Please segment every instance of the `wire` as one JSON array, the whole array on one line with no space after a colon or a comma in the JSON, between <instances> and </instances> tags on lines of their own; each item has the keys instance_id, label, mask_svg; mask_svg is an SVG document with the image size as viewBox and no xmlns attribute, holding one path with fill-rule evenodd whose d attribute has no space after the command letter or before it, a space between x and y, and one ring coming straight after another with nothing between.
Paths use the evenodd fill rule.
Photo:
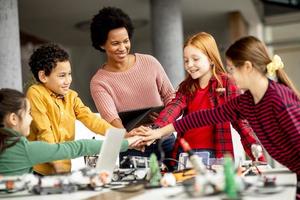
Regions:
<instances>
[{"instance_id":1,"label":"wire","mask_svg":"<svg viewBox=\"0 0 300 200\"><path fill-rule=\"evenodd\" d=\"M186 166L183 162L181 162L178 160L171 158L166 158L161 162L166 161L173 161L177 163L178 164L182 165L184 169Z\"/></svg>"}]
</instances>

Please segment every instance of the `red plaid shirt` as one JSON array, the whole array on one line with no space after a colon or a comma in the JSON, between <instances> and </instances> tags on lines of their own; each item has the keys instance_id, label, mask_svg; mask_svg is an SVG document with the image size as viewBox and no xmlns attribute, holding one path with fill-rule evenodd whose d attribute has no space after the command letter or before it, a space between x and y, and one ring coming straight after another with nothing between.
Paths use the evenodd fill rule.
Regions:
<instances>
[{"instance_id":1,"label":"red plaid shirt","mask_svg":"<svg viewBox=\"0 0 300 200\"><path fill-rule=\"evenodd\" d=\"M218 88L218 84L217 80L213 77L210 81L209 92L209 97L212 108L222 104L226 101L235 97L239 95L240 93L233 81L229 79L227 75L221 75L223 88ZM160 127L164 126L171 123L175 121L179 116L188 114L186 109L189 102L189 98L181 93L177 92L175 97L166 107L160 114L156 120L154 124ZM214 127L214 138L216 158L223 158L225 153L230 153L233 157L233 149L232 138L231 133L230 122L215 124ZM232 125L240 135L243 146L248 156L252 159L254 159L251 152L251 145L254 143L259 143L255 138L254 133L252 129L246 120L240 120L232 123ZM177 133L177 138L173 150L173 158L176 158L178 152L179 144L179 139L183 137L184 133ZM259 160L265 160L263 156Z\"/></svg>"}]
</instances>

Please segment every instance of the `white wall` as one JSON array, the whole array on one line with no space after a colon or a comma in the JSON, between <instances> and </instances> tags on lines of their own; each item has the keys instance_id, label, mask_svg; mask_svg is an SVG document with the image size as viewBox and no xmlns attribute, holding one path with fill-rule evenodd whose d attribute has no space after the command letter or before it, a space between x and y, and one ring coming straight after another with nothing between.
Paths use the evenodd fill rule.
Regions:
<instances>
[{"instance_id":1,"label":"white wall","mask_svg":"<svg viewBox=\"0 0 300 200\"><path fill-rule=\"evenodd\" d=\"M284 63L285 67L284 69L285 71L292 80L296 86L299 91L300 87L300 79L298 78L300 74L300 36L299 31L295 31L300 29L300 23L290 23L292 24L278 25L274 26L269 29L271 29L272 39L269 43L273 46L274 54L278 54L282 59Z\"/></svg>"},{"instance_id":2,"label":"white wall","mask_svg":"<svg viewBox=\"0 0 300 200\"><path fill-rule=\"evenodd\" d=\"M72 83L71 88L78 92L79 96L83 102L86 106L90 107L93 112L98 112L95 107L94 103L90 94L90 81L92 77L103 63L105 59L104 54L90 46L86 46L82 45L78 46L74 45L68 45L67 48L71 51L69 51L71 59L72 73L73 82Z\"/></svg>"}]
</instances>

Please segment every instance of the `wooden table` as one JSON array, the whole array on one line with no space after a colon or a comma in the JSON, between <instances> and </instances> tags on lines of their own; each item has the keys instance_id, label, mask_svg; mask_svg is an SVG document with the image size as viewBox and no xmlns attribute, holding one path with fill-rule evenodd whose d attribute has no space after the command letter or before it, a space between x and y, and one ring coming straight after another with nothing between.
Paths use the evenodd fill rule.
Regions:
<instances>
[{"instance_id":1,"label":"wooden table","mask_svg":"<svg viewBox=\"0 0 300 200\"><path fill-rule=\"evenodd\" d=\"M100 191L79 191L74 193L68 194L63 194L43 195L45 196L38 195L34 195L30 194L26 191L17 193L9 194L0 193L0 199L6 199L29 200L58 200L56 199L67 200L85 199L94 200L150 200L167 200L192 199L196 198L189 198L185 192L182 186L177 186L169 188L149 189L143 189L139 191L135 192L120 192L111 190L107 188ZM284 187L282 191L277 193L264 195L258 193L254 191L248 193L247 195L243 196L243 200L294 200L296 195L296 175L289 172L276 169L266 171L265 174L269 176L276 176L277 185ZM217 195L213 196L206 196L197 199L206 200L218 200L222 199L225 195Z\"/></svg>"}]
</instances>

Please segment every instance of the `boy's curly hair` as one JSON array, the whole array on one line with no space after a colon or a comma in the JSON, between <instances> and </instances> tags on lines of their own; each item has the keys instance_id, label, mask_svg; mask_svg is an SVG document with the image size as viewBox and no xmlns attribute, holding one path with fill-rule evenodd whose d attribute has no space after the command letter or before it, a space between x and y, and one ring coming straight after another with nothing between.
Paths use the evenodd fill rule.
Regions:
<instances>
[{"instance_id":1,"label":"boy's curly hair","mask_svg":"<svg viewBox=\"0 0 300 200\"><path fill-rule=\"evenodd\" d=\"M38 82L42 82L39 80L38 73L40 71L44 71L46 76L49 76L52 70L52 69L56 67L57 62L60 62L69 61L69 57L68 53L59 46L56 44L45 44L36 49L30 58L29 64L31 71Z\"/></svg>"},{"instance_id":2,"label":"boy's curly hair","mask_svg":"<svg viewBox=\"0 0 300 200\"><path fill-rule=\"evenodd\" d=\"M122 28L122 27L126 28L130 40L132 36L134 29L132 22L129 16L120 9L119 8L111 7L104 7L104 8L100 10L98 14L93 17L90 28L92 44L94 48L103 52L105 52L100 46L105 44L109 32L113 29Z\"/></svg>"}]
</instances>

